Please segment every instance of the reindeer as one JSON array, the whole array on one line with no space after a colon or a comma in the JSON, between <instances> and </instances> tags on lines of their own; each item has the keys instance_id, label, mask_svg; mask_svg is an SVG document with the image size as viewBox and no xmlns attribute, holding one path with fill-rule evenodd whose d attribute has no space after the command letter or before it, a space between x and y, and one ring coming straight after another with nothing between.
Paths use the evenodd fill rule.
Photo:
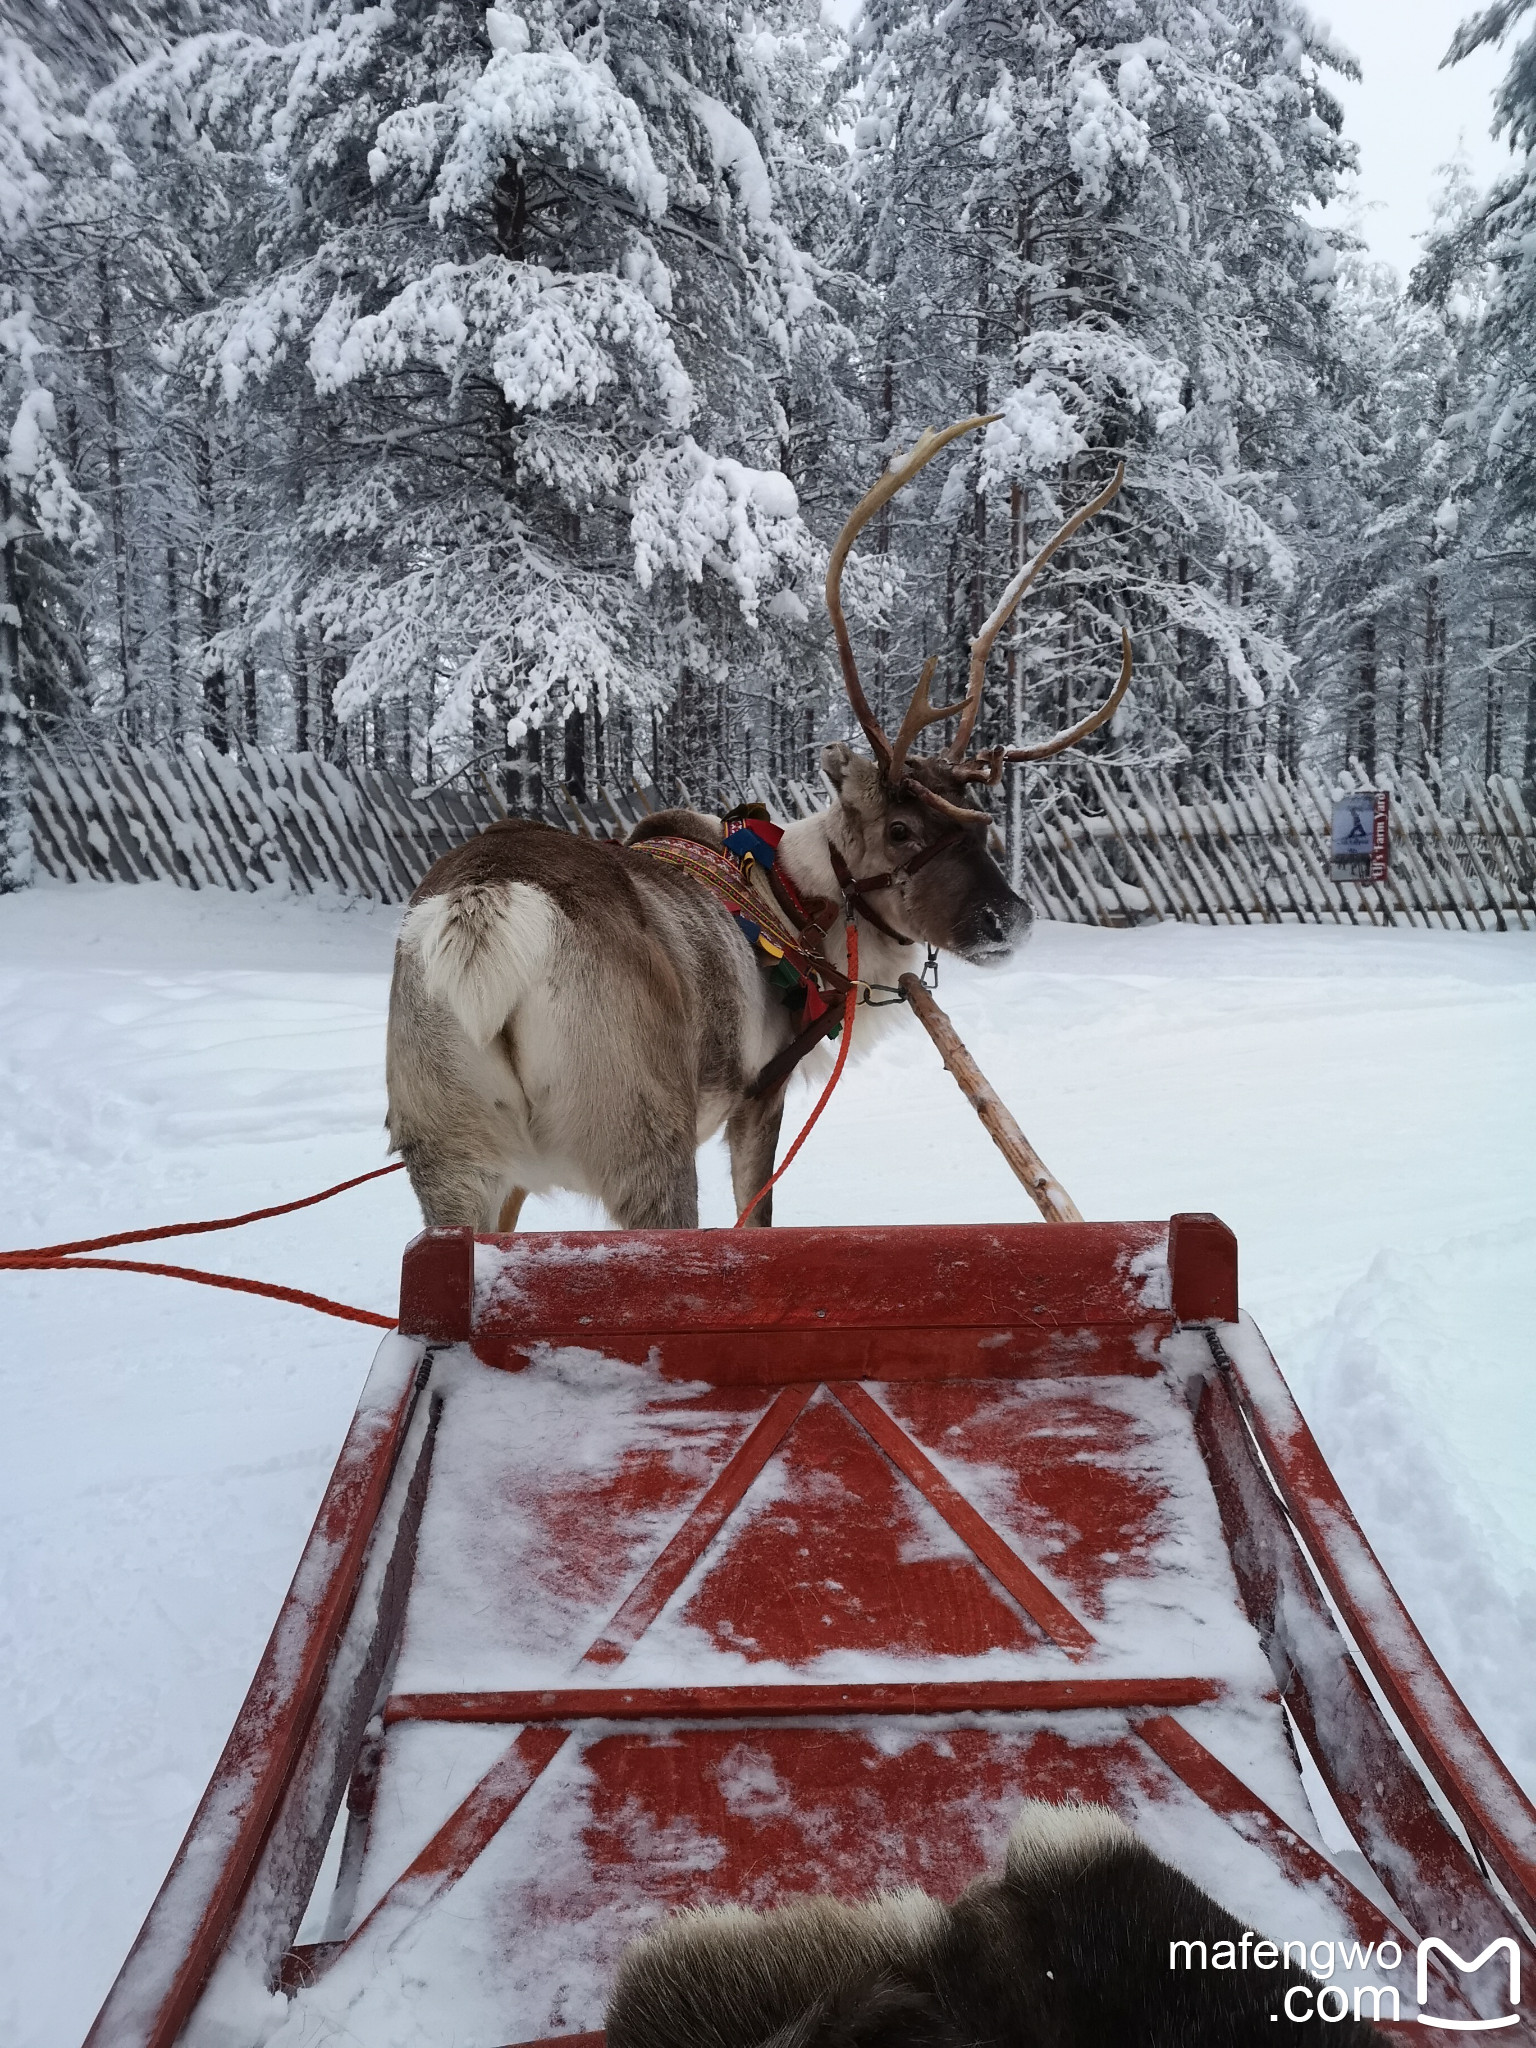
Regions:
<instances>
[{"instance_id":1,"label":"reindeer","mask_svg":"<svg viewBox=\"0 0 1536 2048\"><path fill-rule=\"evenodd\" d=\"M397 942L387 1041L388 1126L429 1224L511 1230L528 1191L567 1188L595 1196L620 1228L697 1227L696 1148L725 1126L738 1210L772 1174L789 1063L807 1038L725 903L660 856L685 841L713 855L724 843L720 818L673 810L645 820L621 846L507 818L437 862L413 895ZM769 922L789 911L814 985L847 988L848 951L837 908L856 922L860 983L893 986L924 944L982 964L1004 959L1028 933L1032 911L1009 887L989 850L990 814L976 801L976 786L998 783L1005 762L1045 759L1077 743L1113 715L1131 676L1129 635L1115 689L1095 712L1043 744L968 755L991 645L1046 560L1118 491L1124 469L1015 576L971 646L968 690L961 704L933 707L928 695L937 658L926 664L893 743L875 718L861 685L841 602L842 567L865 523L949 443L997 415L926 431L855 506L831 554L825 591L848 697L874 758L833 741L821 757L837 801L784 830L771 876L753 876ZM955 740L938 756L910 751L925 727L956 716ZM867 1048L889 1011L861 1010L858 1046ZM753 1226L771 1223L771 1194L752 1213Z\"/></svg>"}]
</instances>

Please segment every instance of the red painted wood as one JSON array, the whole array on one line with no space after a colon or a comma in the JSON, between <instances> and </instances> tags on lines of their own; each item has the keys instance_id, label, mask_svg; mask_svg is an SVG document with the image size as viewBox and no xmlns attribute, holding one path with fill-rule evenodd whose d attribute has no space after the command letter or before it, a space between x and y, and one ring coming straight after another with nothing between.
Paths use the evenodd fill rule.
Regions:
<instances>
[{"instance_id":1,"label":"red painted wood","mask_svg":"<svg viewBox=\"0 0 1536 2048\"><path fill-rule=\"evenodd\" d=\"M1191 1706L1221 1699L1225 1689L1220 1681L1198 1677L975 1680L886 1684L783 1684L658 1688L568 1688L534 1691L392 1695L384 1709L385 1724L413 1721L535 1724L579 1720L667 1720L776 1719L815 1716L867 1716Z\"/></svg>"},{"instance_id":2,"label":"red painted wood","mask_svg":"<svg viewBox=\"0 0 1536 2048\"><path fill-rule=\"evenodd\" d=\"M821 1334L825 1327L994 1326L1022 1319L1068 1327L1144 1319L1143 1283L1128 1273L1129 1260L1162 1245L1167 1225L1155 1222L1066 1225L912 1226L794 1229L744 1233L670 1231L526 1233L480 1241L500 1254L500 1279L488 1282L476 1312L476 1336L500 1327L520 1331L536 1316L550 1328L773 1330Z\"/></svg>"},{"instance_id":3,"label":"red painted wood","mask_svg":"<svg viewBox=\"0 0 1536 2048\"><path fill-rule=\"evenodd\" d=\"M1122 1403L1102 1381L1019 1384L952 1380L885 1386L879 1401L918 1445L937 1457L958 1455L987 1474L988 1521L1015 1549L1027 1554L1039 1543L1049 1557L1052 1577L1090 1628L1104 1616L1107 1592L1129 1580L1145 1584L1150 1598L1178 1597L1177 1582L1162 1588L1170 1498L1158 1461L1158 1431L1139 1402Z\"/></svg>"},{"instance_id":4,"label":"red painted wood","mask_svg":"<svg viewBox=\"0 0 1536 2048\"><path fill-rule=\"evenodd\" d=\"M798 1419L815 1390L812 1384L787 1387L775 1400L583 1658L584 1663L602 1665L620 1662L682 1583Z\"/></svg>"},{"instance_id":5,"label":"red painted wood","mask_svg":"<svg viewBox=\"0 0 1536 2048\"><path fill-rule=\"evenodd\" d=\"M582 1662L617 1664L688 1583L681 1623L744 1662L811 1673L828 1650L946 1659L1037 1649L1045 1636L1086 1649L1112 1582L1159 1581L1177 1487L1161 1482L1158 1390L1115 1391L1102 1374L1152 1375L1172 1324L1236 1314L1231 1234L1212 1217L1176 1218L1168 1309L1157 1224L874 1231L533 1234L478 1246L467 1232L426 1232L411 1246L402 1283L402 1321L435 1343L470 1338L490 1363L517 1368L537 1344L568 1342L714 1384L647 1410L642 1438L614 1469L571 1467L537 1502L517 1501L571 1581L571 1612L613 1616ZM484 1856L471 1905L511 1942L586 1941L599 1922L626 1938L636 1912L732 1902L766 1906L812 1889L850 1897L909 1882L950 1897L996 1856L1020 1796L1104 1801L1133 1818L1154 1804L1189 1817L1204 1801L1294 1880L1325 1885L1366 1939L1385 1926L1371 1907L1166 1711L1220 1697L1212 1679L1077 1678L656 1688L564 1685L541 1691L404 1694L388 1702L386 1720L505 1722L517 1736L352 1935L381 1946ZM723 1467L689 1510L701 1470L653 1420L697 1407ZM684 1522L633 1586L635 1528L669 1528ZM526 2033L601 2017L561 2005L501 2022ZM1378 1859L1396 1850L1397 1784L1388 1783ZM522 1799L563 1750L564 1765L499 1844ZM1074 1612L1023 1561L1045 1555ZM314 1609L297 1584L284 1615L290 1628ZM150 2038L121 2029L92 2036L98 2048ZM546 2047L600 2048L601 2035L565 2035ZM981 1514L940 1471L939 1459L986 1505ZM958 1556L930 1510L968 1547ZM771 1460L773 1484L746 1496ZM887 1381L878 1398L849 1380ZM421 1730L412 1745L453 1742Z\"/></svg>"},{"instance_id":6,"label":"red painted wood","mask_svg":"<svg viewBox=\"0 0 1536 2048\"><path fill-rule=\"evenodd\" d=\"M827 1401L808 1408L808 1388L788 1389L758 1423L641 1583L646 1599L630 1598L628 1620L651 1619L724 1523L776 1446L790 1459L771 1515L737 1530L693 1597L685 1618L708 1632L724 1628L731 1647L749 1640L755 1655L792 1663L839 1647L902 1647L937 1654L974 1654L996 1645L1031 1646L1011 1610L991 1592L980 1566L955 1558L901 1558L900 1549L921 1533L903 1514L900 1477L844 1409ZM1037 1701L1143 1705L1174 1703L1216 1696L1207 1680L1041 1681ZM482 1832L473 1815L494 1816L499 1807L496 1784L483 1781L444 1830L432 1855L443 1863L444 1883L463 1873L499 1827ZM732 1688L722 1716L842 1711L860 1688ZM889 1710L909 1713L963 1710L978 1698L976 1687L905 1687L888 1688L890 1700L925 1701ZM709 1692L627 1694L615 1688L561 1692L563 1701L591 1697L594 1712L613 1712L621 1699L706 1702ZM419 1873L413 1865L379 1904L415 1899ZM998 1690L998 1704L1020 1710L1037 1689L1028 1683ZM484 1695L468 1709L449 1708L454 1719L489 1717ZM804 1553L809 1559L798 1578L785 1577L784 1559ZM592 1648L609 1656L617 1641L612 1623ZM396 1700L385 1710L391 1721L417 1717ZM904 1454L933 1470L913 1445ZM516 1716L535 1712L520 1698Z\"/></svg>"},{"instance_id":7,"label":"red painted wood","mask_svg":"<svg viewBox=\"0 0 1536 2048\"><path fill-rule=\"evenodd\" d=\"M1356 1843L1413 1929L1426 1934L1454 1927L1466 1953L1480 1952L1491 1941L1512 1935L1527 1952L1527 1970L1536 1963L1523 1932L1493 1897L1462 1842L1446 1823L1387 1722L1359 1670L1295 1539L1271 1482L1260 1466L1225 1379L1217 1376L1201 1390L1195 1433L1211 1474L1223 1528L1247 1611L1257 1628L1281 1693Z\"/></svg>"},{"instance_id":8,"label":"red painted wood","mask_svg":"<svg viewBox=\"0 0 1536 2048\"><path fill-rule=\"evenodd\" d=\"M813 1387L788 1388L772 1402L607 1627L579 1663L621 1661L690 1570L808 1404ZM527 1725L505 1754L484 1775L411 1866L394 1881L348 1940L349 1947L382 1913L413 1912L457 1881L480 1855L567 1737Z\"/></svg>"},{"instance_id":9,"label":"red painted wood","mask_svg":"<svg viewBox=\"0 0 1536 2048\"><path fill-rule=\"evenodd\" d=\"M1318 1851L1295 1832L1172 1716L1165 1714L1136 1723L1136 1731L1195 1794L1232 1823L1239 1833L1265 1850L1295 1882L1317 1884L1326 1891L1358 1939L1374 1943L1397 1939L1410 1955L1413 1944ZM1471 2016L1472 2010L1456 1981L1435 1960L1442 1998L1453 2013Z\"/></svg>"},{"instance_id":10,"label":"red painted wood","mask_svg":"<svg viewBox=\"0 0 1536 2048\"><path fill-rule=\"evenodd\" d=\"M571 1670L615 1616L662 1549L669 1532L679 1532L709 1486L743 1444L778 1390L759 1387L699 1388L648 1386L645 1417L616 1467L567 1461L560 1473L530 1474L514 1506L495 1488L476 1495L477 1544L483 1600L475 1626L514 1643L523 1609L522 1557L535 1524L537 1549L558 1562L559 1584L570 1602L569 1629L545 1648L557 1661L540 1669L540 1678ZM510 1419L526 1381L495 1375L491 1386L506 1397ZM467 1669L444 1671L443 1683L480 1682ZM454 1482L440 1473L434 1483L439 1501ZM450 1398L443 1425L453 1435L455 1410ZM685 1442L691 1455L678 1455Z\"/></svg>"},{"instance_id":11,"label":"red painted wood","mask_svg":"<svg viewBox=\"0 0 1536 2048\"><path fill-rule=\"evenodd\" d=\"M351 1950L383 1915L416 1914L464 1875L488 1845L569 1738L566 1730L543 1726L525 1726L491 1770L485 1774L399 1878L390 1887L341 1946Z\"/></svg>"},{"instance_id":12,"label":"red painted wood","mask_svg":"<svg viewBox=\"0 0 1536 2048\"><path fill-rule=\"evenodd\" d=\"M284 1792L293 1776L323 1692L327 1669L349 1612L369 1542L417 1396L416 1352L390 1349L401 1340L387 1338L351 1425L284 1604L230 1737L167 1878L86 2041L86 2048L170 2048L189 2015L230 1928Z\"/></svg>"},{"instance_id":13,"label":"red painted wood","mask_svg":"<svg viewBox=\"0 0 1536 2048\"><path fill-rule=\"evenodd\" d=\"M1234 1233L1218 1217L1206 1212L1183 1212L1172 1216L1169 1227L1168 1258L1174 1316L1182 1323L1212 1320L1231 1322L1238 1318L1238 1251Z\"/></svg>"},{"instance_id":14,"label":"red painted wood","mask_svg":"<svg viewBox=\"0 0 1536 2048\"><path fill-rule=\"evenodd\" d=\"M1325 1857L1294 1830L1169 1713L1135 1721L1135 1732L1194 1793L1229 1822L1247 1840L1262 1848L1293 1882L1323 1888L1357 1937L1376 1942L1400 1932Z\"/></svg>"},{"instance_id":15,"label":"red painted wood","mask_svg":"<svg viewBox=\"0 0 1536 2048\"><path fill-rule=\"evenodd\" d=\"M1125 1726L1076 1730L1046 1723L1009 1731L963 1725L919 1733L897 1745L873 1741L858 1727L619 1729L588 1742L573 1781L568 1827L583 1854L550 1870L507 1852L479 1874L479 1903L510 1941L545 1943L577 1929L585 1962L607 1975L619 1946L594 1947L600 1924L626 1938L655 1914L732 1903L762 1909L814 1891L852 1899L910 1883L947 1899L996 1862L1021 1796L1105 1803L1133 1822L1153 1804L1177 1820L1196 1811L1201 1797ZM602 2009L595 2003L561 2012L567 2024L595 2026ZM559 2021L530 2014L517 2033L534 2036ZM939 1816L944 1825L919 1824L913 1816ZM542 1825L559 1825L546 1805Z\"/></svg>"},{"instance_id":16,"label":"red painted wood","mask_svg":"<svg viewBox=\"0 0 1536 2048\"><path fill-rule=\"evenodd\" d=\"M1329 1593L1389 1704L1477 1848L1499 1876L1526 1921L1536 1923L1536 1810L1497 1755L1440 1668L1364 1537L1276 1364L1256 1329L1246 1323L1219 1336L1234 1392Z\"/></svg>"},{"instance_id":17,"label":"red painted wood","mask_svg":"<svg viewBox=\"0 0 1536 2048\"><path fill-rule=\"evenodd\" d=\"M402 1261L399 1327L403 1333L436 1342L467 1341L471 1332L474 1285L474 1237L468 1229L429 1227L408 1243Z\"/></svg>"},{"instance_id":18,"label":"red painted wood","mask_svg":"<svg viewBox=\"0 0 1536 2048\"><path fill-rule=\"evenodd\" d=\"M912 1517L903 1471L849 1413L870 1397L807 1404L800 1388L762 1417L694 1514L747 1491L726 1480L732 1470L748 1484L767 1457L777 1439L784 1457L771 1505L729 1531L716 1561L700 1580L683 1618L730 1648L791 1664L840 1648L971 1656L1000 1645L1026 1649L1040 1639L997 1594L978 1562L923 1554L922 1528ZM1189 1703L1217 1696L1209 1680L1122 1680L877 1688L782 1687L674 1692L563 1688L556 1694L393 1700L386 1711L390 1722L422 1716L462 1719L633 1715L740 1719L862 1712L964 1712L993 1702L1001 1712ZM1013 1576L1025 1569L896 1424L875 1420L908 1467L944 1494L946 1505ZM1048 1420L1071 1432L1080 1453L1092 1401L1078 1395L1083 1411L1060 1417L1047 1402ZM984 1388L952 1384L931 1391L956 1406L988 1408ZM702 1550L689 1519L669 1545L688 1570ZM1006 1441L995 1448L1001 1463L1027 1439L1028 1420L1015 1412ZM1077 1480L1069 1518L1081 1519L1088 1470L1079 1456L1069 1462ZM1135 1500L1150 1542L1161 1493L1153 1488ZM665 1598L680 1575L653 1567L642 1582ZM1120 1484L1121 1438L1114 1431L1107 1472ZM1047 1443L1040 1454L1049 1467L1063 1462ZM723 1528L727 1516L709 1512L709 1532Z\"/></svg>"},{"instance_id":19,"label":"red painted wood","mask_svg":"<svg viewBox=\"0 0 1536 2048\"><path fill-rule=\"evenodd\" d=\"M510 2044L510 2048L605 2048L606 2036L604 2030L586 2033L553 2036L534 2041L515 2044Z\"/></svg>"},{"instance_id":20,"label":"red painted wood","mask_svg":"<svg viewBox=\"0 0 1536 2048\"><path fill-rule=\"evenodd\" d=\"M1110 1326L1060 1334L1013 1326L886 1330L831 1326L811 1343L771 1334L670 1331L561 1331L554 1341L598 1348L609 1358L638 1365L654 1363L668 1380L769 1388L801 1382L816 1373L822 1381L917 1382L936 1378L1010 1380L1057 1377L1061 1375L1154 1377L1158 1370L1155 1347L1173 1326L1166 1316L1160 1324ZM473 1340L476 1354L486 1365L513 1372L525 1369L534 1348L529 1340L496 1333Z\"/></svg>"},{"instance_id":21,"label":"red painted wood","mask_svg":"<svg viewBox=\"0 0 1536 2048\"><path fill-rule=\"evenodd\" d=\"M1093 1647L1094 1636L951 1484L926 1455L862 1386L837 1387L834 1397L925 1496L938 1513L1048 1636L1064 1647L1079 1653Z\"/></svg>"},{"instance_id":22,"label":"red painted wood","mask_svg":"<svg viewBox=\"0 0 1536 2048\"><path fill-rule=\"evenodd\" d=\"M1162 1246L1164 1225L1145 1223L975 1227L906 1227L748 1232L531 1233L494 1240L501 1270L479 1290L474 1319L474 1348L486 1362L515 1370L540 1343L576 1343L636 1361L655 1351L669 1376L772 1382L955 1373L999 1377L1031 1372L1154 1371L1158 1344L1173 1326L1169 1310L1149 1305L1146 1276L1131 1274L1132 1262Z\"/></svg>"},{"instance_id":23,"label":"red painted wood","mask_svg":"<svg viewBox=\"0 0 1536 2048\"><path fill-rule=\"evenodd\" d=\"M998 1650L1030 1651L1047 1640L976 1559L935 1530L922 1497L840 1405L825 1396L810 1404L774 1461L771 1498L735 1519L696 1575L680 1619L723 1651L801 1669L831 1652L850 1651L868 1655L971 1657Z\"/></svg>"},{"instance_id":24,"label":"red painted wood","mask_svg":"<svg viewBox=\"0 0 1536 2048\"><path fill-rule=\"evenodd\" d=\"M858 1646L911 1639L940 1653L976 1651L1000 1641L1027 1647L1010 1610L990 1593L978 1568L956 1559L898 1560L899 1541L917 1533L902 1524L891 1467L845 1413L826 1402L806 1414L811 1388L786 1389L756 1425L619 1612L627 1620L623 1645L612 1622L580 1662L600 1662L625 1653L714 1538L777 1447L799 1451L799 1464L790 1468L787 1500L776 1505L771 1526L734 1531L734 1541L691 1602L687 1619L702 1627L728 1622L734 1643L751 1627L757 1654L794 1660L842 1645L847 1632L829 1637L819 1626L827 1597L824 1578L807 1574L802 1586L786 1583L781 1567L784 1552L816 1549L816 1572L835 1570L846 1604L839 1618L866 1633L850 1638ZM525 1791L515 1743L423 1852L435 1873L433 1894L456 1880L480 1854ZM784 1704L791 1693L823 1700L855 1694L859 1688L733 1688L729 1715L738 1717L752 1698L762 1695L764 1714L817 1710ZM369 1921L387 1908L415 1910L423 1895L421 1857L381 1898ZM795 1470L809 1476L813 1529L795 1521ZM626 1695L617 1688L559 1694L567 1701L589 1696L611 1712ZM471 1711L441 1715L441 1719L533 1718L534 1714L487 1714L483 1695ZM826 1502L824 1480L832 1468L851 1485ZM1157 1704L1163 1694L1132 1684L1135 1704ZM392 1701L385 1710L389 1721L419 1717ZM941 1687L931 1706L901 1708L901 1712L944 1711ZM1045 1687L1069 1698L1076 1681L1056 1681ZM983 1597L980 1609L964 1583L973 1576ZM1114 1704L1118 1680L1093 1703ZM891 1697L911 1697L922 1688L897 1687ZM837 1439L839 1430L851 1439L853 1456Z\"/></svg>"},{"instance_id":25,"label":"red painted wood","mask_svg":"<svg viewBox=\"0 0 1536 2048\"><path fill-rule=\"evenodd\" d=\"M1131 1814L1139 1796L1164 1801L1171 1789L1166 1771L1124 1724L1108 1714L1076 1725L1021 1717L1001 1725L905 1725L897 1742L888 1731L845 1720L798 1726L776 1722L744 1729L713 1724L652 1731L642 1723L595 1736L582 1749L581 1837L591 1880L579 1888L527 1899L530 1920L580 1919L604 1898L631 1897L653 1913L729 1903L765 1908L814 1891L853 1900L889 1888L916 1884L940 1898L955 1898L981 1871L996 1866L1021 1798L1102 1803ZM709 1858L652 1856L646 1845L669 1838L713 1844Z\"/></svg>"},{"instance_id":26,"label":"red painted wood","mask_svg":"<svg viewBox=\"0 0 1536 2048\"><path fill-rule=\"evenodd\" d=\"M307 1988L317 1981L327 1964L343 1945L338 1942L318 1942L295 1945L284 1954L279 1971L277 1988L289 1995Z\"/></svg>"}]
</instances>

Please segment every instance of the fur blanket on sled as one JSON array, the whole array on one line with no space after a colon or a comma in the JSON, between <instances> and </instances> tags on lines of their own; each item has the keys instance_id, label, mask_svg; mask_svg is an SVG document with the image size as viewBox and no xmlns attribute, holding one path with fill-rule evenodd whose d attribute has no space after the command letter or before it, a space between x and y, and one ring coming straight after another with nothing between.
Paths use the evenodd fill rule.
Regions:
<instances>
[{"instance_id":1,"label":"fur blanket on sled","mask_svg":"<svg viewBox=\"0 0 1536 2048\"><path fill-rule=\"evenodd\" d=\"M1328 1989L1293 1966L1258 1968L1253 1958L1267 1947L1192 1882L1155 1856L1117 1816L1102 1807L1026 1804L1010 1835L1003 1873L975 1881L952 1907L910 1889L855 1907L819 1896L762 1913L726 1908L679 1914L631 1946L621 1962L607 2017L608 2048L1304 2048L1388 2048L1386 2036L1363 2019L1330 2016L1345 1994L1336 1988L1319 2015L1316 1998ZM1233 1944L1246 1968L1176 1967L1172 1943Z\"/></svg>"}]
</instances>

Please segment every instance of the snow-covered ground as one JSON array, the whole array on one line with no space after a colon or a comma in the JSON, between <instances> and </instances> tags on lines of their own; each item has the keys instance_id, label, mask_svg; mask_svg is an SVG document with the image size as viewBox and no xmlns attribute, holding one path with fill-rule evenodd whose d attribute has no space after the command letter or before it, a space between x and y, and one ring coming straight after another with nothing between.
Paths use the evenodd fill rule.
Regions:
<instances>
[{"instance_id":1,"label":"snow-covered ground","mask_svg":"<svg viewBox=\"0 0 1536 2048\"><path fill-rule=\"evenodd\" d=\"M1243 1290L1391 1573L1474 1711L1528 1787L1536 1792L1536 1343L1536 935L1164 927L1122 934L1046 925L1014 968L988 975L946 966L940 999L1048 1162L1089 1217L1151 1217L1209 1207L1233 1224L1242 1246ZM72 2048L84 2032L170 1860L260 1653L372 1353L371 1332L280 1305L133 1275L2 1273L4 1418L0 1437L0 2039L11 2048ZM22 1245L246 1209L312 1190L382 1161L382 1047L393 912L179 892L171 887L46 888L0 902L0 1245ZM779 1196L780 1222L1024 1219L1033 1213L914 1024L850 1072ZM393 1307L400 1246L417 1224L408 1188L396 1176L289 1219L170 1247L163 1257L281 1280L377 1309ZM723 1155L704 1158L705 1222L730 1221ZM529 1205L527 1227L598 1220L573 1200Z\"/></svg>"}]
</instances>

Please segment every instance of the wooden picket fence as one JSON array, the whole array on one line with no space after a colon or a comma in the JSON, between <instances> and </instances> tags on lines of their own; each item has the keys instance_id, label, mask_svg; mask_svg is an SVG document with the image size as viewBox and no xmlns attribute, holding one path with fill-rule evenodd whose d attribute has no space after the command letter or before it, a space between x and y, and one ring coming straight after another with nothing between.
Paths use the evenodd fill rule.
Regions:
<instances>
[{"instance_id":1,"label":"wooden picket fence","mask_svg":"<svg viewBox=\"0 0 1536 2048\"><path fill-rule=\"evenodd\" d=\"M1028 789L1018 869L1040 915L1059 921L1124 926L1167 918L1216 924L1290 921L1418 925L1482 930L1536 927L1536 831L1515 781L1466 773L1383 777L1392 802L1389 878L1379 886L1330 880L1328 845L1333 799L1368 784L1359 775L1328 778L1312 769L1176 789L1167 773L1079 759L1038 772ZM501 815L490 786L472 773L420 796L397 774L239 746L226 755L193 740L173 750L41 739L35 749L32 810L35 854L42 871L62 881L170 879L190 888L284 888L403 902L433 861ZM616 837L664 802L695 802L686 787L662 796L638 773L579 803L567 792L550 793L548 822L598 837ZM714 810L756 797L782 820L810 814L830 793L819 781L771 783L760 777L705 801Z\"/></svg>"},{"instance_id":2,"label":"wooden picket fence","mask_svg":"<svg viewBox=\"0 0 1536 2048\"><path fill-rule=\"evenodd\" d=\"M31 810L35 859L44 872L61 880L171 880L190 888L258 889L271 886L404 902L429 866L444 852L474 835L498 814L478 785L459 783L421 800L388 768L360 773L306 753L287 755L237 744L228 755L192 741L172 751L124 744L54 743L44 738L34 748Z\"/></svg>"},{"instance_id":3,"label":"wooden picket fence","mask_svg":"<svg viewBox=\"0 0 1536 2048\"><path fill-rule=\"evenodd\" d=\"M1025 868L1038 909L1051 919L1119 926L1166 918L1215 924L1300 921L1502 930L1536 926L1536 833L1517 782L1506 776L1479 777L1462 770L1427 778L1412 772L1369 780L1357 773L1327 777L1310 767L1180 792L1165 773L1099 765L1084 756L1064 776L1038 778L1026 826ZM1333 881L1328 869L1334 799L1371 787L1387 789L1390 800L1389 877L1380 885Z\"/></svg>"}]
</instances>

